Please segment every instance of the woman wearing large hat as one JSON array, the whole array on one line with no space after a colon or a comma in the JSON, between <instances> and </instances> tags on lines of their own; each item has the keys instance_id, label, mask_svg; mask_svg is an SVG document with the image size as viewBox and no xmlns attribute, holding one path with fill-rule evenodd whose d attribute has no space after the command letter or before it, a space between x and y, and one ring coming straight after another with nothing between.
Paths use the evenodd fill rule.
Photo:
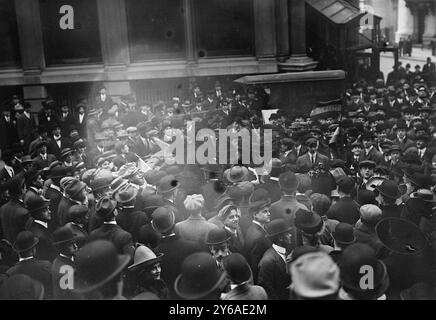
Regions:
<instances>
[{"instance_id":1,"label":"woman wearing large hat","mask_svg":"<svg viewBox=\"0 0 436 320\"><path fill-rule=\"evenodd\" d=\"M149 248L139 243L134 254L134 261L132 265L128 267L132 282L136 286L133 288L133 300L168 300L169 291L165 283L161 278L161 260L164 254L160 253L157 255Z\"/></svg>"}]
</instances>

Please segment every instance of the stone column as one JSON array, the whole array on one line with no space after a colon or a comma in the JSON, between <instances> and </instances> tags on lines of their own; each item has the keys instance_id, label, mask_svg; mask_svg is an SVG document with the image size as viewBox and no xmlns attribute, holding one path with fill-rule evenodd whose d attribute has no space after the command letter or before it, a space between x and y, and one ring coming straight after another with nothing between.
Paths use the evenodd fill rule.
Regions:
<instances>
[{"instance_id":1,"label":"stone column","mask_svg":"<svg viewBox=\"0 0 436 320\"><path fill-rule=\"evenodd\" d=\"M276 21L277 43L277 56L280 62L286 60L289 56L289 30L288 7L288 0L276 0L275 3Z\"/></svg>"},{"instance_id":2,"label":"stone column","mask_svg":"<svg viewBox=\"0 0 436 320\"><path fill-rule=\"evenodd\" d=\"M275 17L274 0L254 0L255 39L256 57L260 60L271 59L275 59L277 51L276 34L276 26Z\"/></svg>"},{"instance_id":3,"label":"stone column","mask_svg":"<svg viewBox=\"0 0 436 320\"><path fill-rule=\"evenodd\" d=\"M425 18L425 30L423 35L423 39L424 45L428 46L431 40L436 33L436 17L434 13L430 9L429 11Z\"/></svg>"},{"instance_id":4,"label":"stone column","mask_svg":"<svg viewBox=\"0 0 436 320\"><path fill-rule=\"evenodd\" d=\"M315 69L318 63L307 56L306 49L306 19L305 0L288 0L288 15L290 22L289 26L290 42L290 58L283 63L279 63L279 69L286 72L299 71L307 71Z\"/></svg>"},{"instance_id":5,"label":"stone column","mask_svg":"<svg viewBox=\"0 0 436 320\"><path fill-rule=\"evenodd\" d=\"M103 61L106 69L123 69L130 63L129 54L127 28L126 13L124 0L97 0L98 15L99 21L100 37L102 49Z\"/></svg>"},{"instance_id":6,"label":"stone column","mask_svg":"<svg viewBox=\"0 0 436 320\"><path fill-rule=\"evenodd\" d=\"M40 74L45 65L44 50L42 28L40 17L40 9L38 0L15 0L15 8L16 12L21 59L22 64L24 71L24 75L36 75Z\"/></svg>"},{"instance_id":7,"label":"stone column","mask_svg":"<svg viewBox=\"0 0 436 320\"><path fill-rule=\"evenodd\" d=\"M183 0L183 8L185 16L184 22L186 47L186 55L188 64L192 65L197 62L197 58L195 42L194 35L195 35L194 26L194 20L193 5L192 0Z\"/></svg>"},{"instance_id":8,"label":"stone column","mask_svg":"<svg viewBox=\"0 0 436 320\"><path fill-rule=\"evenodd\" d=\"M413 34L414 22L414 18L410 10L406 5L406 4L405 0L399 0L398 7L398 28L396 33L396 37L395 39L398 43L401 37L406 38L408 36Z\"/></svg>"}]
</instances>

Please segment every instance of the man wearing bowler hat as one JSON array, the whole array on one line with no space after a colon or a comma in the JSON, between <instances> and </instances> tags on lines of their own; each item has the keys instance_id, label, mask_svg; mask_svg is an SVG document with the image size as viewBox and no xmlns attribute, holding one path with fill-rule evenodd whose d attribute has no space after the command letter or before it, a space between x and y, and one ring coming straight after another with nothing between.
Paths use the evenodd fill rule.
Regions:
<instances>
[{"instance_id":1,"label":"man wearing bowler hat","mask_svg":"<svg viewBox=\"0 0 436 320\"><path fill-rule=\"evenodd\" d=\"M106 240L95 240L87 244L77 252L75 259L76 271L74 275L74 292L86 299L103 300L125 300L122 294L124 281L122 274L131 260L131 256L127 254L119 254L113 243Z\"/></svg>"},{"instance_id":2,"label":"man wearing bowler hat","mask_svg":"<svg viewBox=\"0 0 436 320\"><path fill-rule=\"evenodd\" d=\"M27 199L26 206L31 217L30 217L25 226L26 230L31 231L39 240L39 241L36 247L36 256L40 259L49 261L53 261L56 255L56 253L53 247L51 233L48 229L48 223L51 219L50 208L49 210L50 201L38 195L32 195Z\"/></svg>"},{"instance_id":3,"label":"man wearing bowler hat","mask_svg":"<svg viewBox=\"0 0 436 320\"><path fill-rule=\"evenodd\" d=\"M219 269L214 259L209 254L202 252L194 253L186 257L181 265L180 272L175 279L174 290L177 296L177 299L194 300L219 300L222 292L223 283L226 283L226 275L223 271Z\"/></svg>"},{"instance_id":4,"label":"man wearing bowler hat","mask_svg":"<svg viewBox=\"0 0 436 320\"><path fill-rule=\"evenodd\" d=\"M287 257L291 250L292 246L292 240L291 229L283 219L276 219L267 224L265 228L267 232L267 236L272 243L272 247L266 251L259 263L258 285L262 286L268 294L269 299L274 300L287 300L289 297L288 287L291 280L286 267Z\"/></svg>"},{"instance_id":5,"label":"man wearing bowler hat","mask_svg":"<svg viewBox=\"0 0 436 320\"><path fill-rule=\"evenodd\" d=\"M378 194L376 197L377 202L378 202L381 209L383 218L394 217L400 217L401 213L403 209L403 204L398 202L402 195L400 191L397 183L391 180L385 180L377 187L375 189Z\"/></svg>"},{"instance_id":6,"label":"man wearing bowler hat","mask_svg":"<svg viewBox=\"0 0 436 320\"><path fill-rule=\"evenodd\" d=\"M87 195L86 184L79 180L71 177L71 182L65 187L63 196L59 203L57 213L59 221L60 226L67 224L68 211L71 206L78 204L83 204L88 205L88 200Z\"/></svg>"},{"instance_id":7,"label":"man wearing bowler hat","mask_svg":"<svg viewBox=\"0 0 436 320\"><path fill-rule=\"evenodd\" d=\"M134 250L132 239L132 235L123 229L117 224L116 219L118 212L116 208L117 202L113 200L106 196L100 199L96 205L96 212L99 217L103 220L103 225L100 227L92 231L89 236L89 241L100 240L107 240L112 242L120 254L127 254L131 256Z\"/></svg>"},{"instance_id":8,"label":"man wearing bowler hat","mask_svg":"<svg viewBox=\"0 0 436 320\"><path fill-rule=\"evenodd\" d=\"M7 275L11 277L17 274L24 274L35 280L39 281L44 285L45 291L45 298L50 298L52 294L51 262L37 259L35 256L36 250L36 246L38 243L38 238L34 236L32 232L28 231L21 231L18 235L13 245L13 249L18 253L19 261L7 271Z\"/></svg>"},{"instance_id":9,"label":"man wearing bowler hat","mask_svg":"<svg viewBox=\"0 0 436 320\"><path fill-rule=\"evenodd\" d=\"M160 242L154 251L157 253L161 253L164 255L162 259L162 278L167 285L170 291L169 299L176 299L177 297L174 290L174 283L177 276L181 271L181 265L184 259L189 255L195 252L201 251L201 247L194 242L185 240L181 238L174 232L175 220L174 214L170 207L159 207L153 211L151 224L152 228L162 236Z\"/></svg>"},{"instance_id":10,"label":"man wearing bowler hat","mask_svg":"<svg viewBox=\"0 0 436 320\"><path fill-rule=\"evenodd\" d=\"M268 297L263 287L250 284L250 280L252 277L252 273L249 265L245 258L240 253L233 253L223 259L223 267L225 272L231 283L230 285L231 289L229 292L222 294L221 300L267 300Z\"/></svg>"},{"instance_id":11,"label":"man wearing bowler hat","mask_svg":"<svg viewBox=\"0 0 436 320\"><path fill-rule=\"evenodd\" d=\"M356 242L356 239L354 233L354 227L347 223L339 223L336 227L333 233L334 243L334 250L329 253L335 263L339 264L343 254L343 250L352 244Z\"/></svg>"},{"instance_id":12,"label":"man wearing bowler hat","mask_svg":"<svg viewBox=\"0 0 436 320\"><path fill-rule=\"evenodd\" d=\"M74 256L78 250L77 239L72 230L67 226L63 226L53 232L53 245L56 247L58 255L53 262L51 271L52 275L53 291L53 299L72 299L76 298L72 290L74 289L74 279L75 265ZM68 278L69 275L73 278Z\"/></svg>"},{"instance_id":13,"label":"man wearing bowler hat","mask_svg":"<svg viewBox=\"0 0 436 320\"><path fill-rule=\"evenodd\" d=\"M359 244L352 244L343 251L340 267L342 284L339 296L341 300L386 300L385 292L386 292L390 284L389 277L386 266L381 260L377 259L375 251L372 248L365 244L357 243ZM366 268L370 267L372 271L371 273L373 277L372 282L372 286L367 288L362 287L362 267Z\"/></svg>"}]
</instances>

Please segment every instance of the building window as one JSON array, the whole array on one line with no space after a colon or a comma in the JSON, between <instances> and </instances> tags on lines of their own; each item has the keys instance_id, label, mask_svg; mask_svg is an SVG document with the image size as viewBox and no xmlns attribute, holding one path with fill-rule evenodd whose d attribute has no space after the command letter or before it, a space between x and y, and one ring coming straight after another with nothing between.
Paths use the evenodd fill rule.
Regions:
<instances>
[{"instance_id":1,"label":"building window","mask_svg":"<svg viewBox=\"0 0 436 320\"><path fill-rule=\"evenodd\" d=\"M0 0L0 67L19 66L21 61L20 54L19 50L17 25L14 1L12 0Z\"/></svg>"},{"instance_id":2,"label":"building window","mask_svg":"<svg viewBox=\"0 0 436 320\"><path fill-rule=\"evenodd\" d=\"M71 0L67 1L55 0L40 0L40 8L44 42L45 57L47 65L72 64L93 63L102 61L96 0ZM68 5L73 8L74 16L74 22L73 29L62 29L60 23L61 18L66 14L60 12L60 8L64 5Z\"/></svg>"},{"instance_id":3,"label":"building window","mask_svg":"<svg viewBox=\"0 0 436 320\"><path fill-rule=\"evenodd\" d=\"M186 56L185 51L184 13L182 0L126 0L127 21L129 42L131 61L138 61L156 59L177 58Z\"/></svg>"},{"instance_id":4,"label":"building window","mask_svg":"<svg viewBox=\"0 0 436 320\"><path fill-rule=\"evenodd\" d=\"M254 53L253 16L253 0L194 0L197 38L198 53L198 57L243 55L250 55Z\"/></svg>"}]
</instances>

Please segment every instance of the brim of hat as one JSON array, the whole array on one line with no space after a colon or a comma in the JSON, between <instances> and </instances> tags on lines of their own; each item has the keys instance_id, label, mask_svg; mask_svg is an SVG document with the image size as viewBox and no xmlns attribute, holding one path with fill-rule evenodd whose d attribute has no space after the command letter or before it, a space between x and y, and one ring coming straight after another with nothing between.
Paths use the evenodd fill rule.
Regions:
<instances>
[{"instance_id":1,"label":"brim of hat","mask_svg":"<svg viewBox=\"0 0 436 320\"><path fill-rule=\"evenodd\" d=\"M111 280L117 275L129 264L131 257L128 255L118 255L118 264L114 271L108 276L104 279L97 283L89 284L84 281L85 280L79 278L75 279L75 287L74 291L77 293L85 293L90 292L98 288L107 283Z\"/></svg>"},{"instance_id":2,"label":"brim of hat","mask_svg":"<svg viewBox=\"0 0 436 320\"><path fill-rule=\"evenodd\" d=\"M47 208L50 206L50 201L45 201L45 202L44 206L39 207L31 210L28 210L29 213L32 213L37 211L40 210Z\"/></svg>"},{"instance_id":3,"label":"brim of hat","mask_svg":"<svg viewBox=\"0 0 436 320\"><path fill-rule=\"evenodd\" d=\"M159 233L165 233L169 231L174 227L175 223L175 216L173 212L172 216L172 220L168 227L164 229L160 229L156 227L154 221L153 223L153 219L151 222L152 228Z\"/></svg>"},{"instance_id":4,"label":"brim of hat","mask_svg":"<svg viewBox=\"0 0 436 320\"><path fill-rule=\"evenodd\" d=\"M414 224L408 220L401 218L385 218L380 220L375 227L375 231L377 236L382 244L391 252L396 254L407 255L417 255L421 253L427 248L428 242L425 236L419 228ZM416 238L412 240L416 240L414 244L420 247L415 249L415 251L409 251L403 250L402 252L399 248L391 244L395 243L399 243L402 241L388 241L389 239L393 239L393 237L389 238L390 235L383 234L383 228L389 227L389 234L392 227L384 225L389 224L390 221L395 222L402 222L406 228L410 228L409 233L415 231L416 231ZM411 244L403 244L406 246ZM403 249L407 249L405 246Z\"/></svg>"},{"instance_id":5,"label":"brim of hat","mask_svg":"<svg viewBox=\"0 0 436 320\"><path fill-rule=\"evenodd\" d=\"M230 233L227 238L221 241L217 242L210 242L206 241L206 245L218 245L224 243L228 241L230 241L231 238Z\"/></svg>"},{"instance_id":6,"label":"brim of hat","mask_svg":"<svg viewBox=\"0 0 436 320\"><path fill-rule=\"evenodd\" d=\"M72 151L66 152L61 154L61 158L62 158L75 152L73 151L75 150L70 150Z\"/></svg>"},{"instance_id":7,"label":"brim of hat","mask_svg":"<svg viewBox=\"0 0 436 320\"><path fill-rule=\"evenodd\" d=\"M174 289L177 295L182 298L187 300L191 300L200 299L207 296L217 289L223 282L226 278L226 276L225 272L222 272L222 273L218 279L217 279L216 283L207 290L202 292L194 292L192 291L192 287L189 283L185 283L183 277L181 273L176 279L174 285Z\"/></svg>"},{"instance_id":8,"label":"brim of hat","mask_svg":"<svg viewBox=\"0 0 436 320\"><path fill-rule=\"evenodd\" d=\"M312 234L317 232L322 229L323 221L321 217L319 217L319 220L313 223L305 225L300 225L299 227L296 223L295 225L297 228L306 233Z\"/></svg>"},{"instance_id":9,"label":"brim of hat","mask_svg":"<svg viewBox=\"0 0 436 320\"><path fill-rule=\"evenodd\" d=\"M291 232L293 228L291 227L287 229L276 233L270 234L267 233L266 236L267 238L271 238L276 236L279 235L289 232Z\"/></svg>"},{"instance_id":10,"label":"brim of hat","mask_svg":"<svg viewBox=\"0 0 436 320\"><path fill-rule=\"evenodd\" d=\"M260 200L258 201L257 201L250 203L248 207L250 209L248 210L261 209L263 208L271 205L271 200Z\"/></svg>"},{"instance_id":11,"label":"brim of hat","mask_svg":"<svg viewBox=\"0 0 436 320\"><path fill-rule=\"evenodd\" d=\"M389 277L386 265L381 260L377 260L377 268L374 274L374 294L379 297L386 292L389 287L390 283ZM343 286L357 292L364 292L362 293L368 292L368 289L362 289L360 285L355 285L344 275L341 279Z\"/></svg>"},{"instance_id":12,"label":"brim of hat","mask_svg":"<svg viewBox=\"0 0 436 320\"><path fill-rule=\"evenodd\" d=\"M432 200L427 200L420 197L417 192L415 192L410 194L410 198L419 199L423 200L424 202L431 203L436 203L436 199L434 196Z\"/></svg>"},{"instance_id":13,"label":"brim of hat","mask_svg":"<svg viewBox=\"0 0 436 320\"><path fill-rule=\"evenodd\" d=\"M339 244L346 245L350 245L356 242L356 238L354 237L355 238L351 241L343 241L335 239L335 242Z\"/></svg>"},{"instance_id":14,"label":"brim of hat","mask_svg":"<svg viewBox=\"0 0 436 320\"><path fill-rule=\"evenodd\" d=\"M167 190L162 190L162 189L158 187L157 190L158 193L162 193L162 194L170 192L174 190L180 186L180 182L177 182L177 185Z\"/></svg>"},{"instance_id":15,"label":"brim of hat","mask_svg":"<svg viewBox=\"0 0 436 320\"><path fill-rule=\"evenodd\" d=\"M247 176L249 172L247 168L243 167L242 168L243 174L240 178L236 179L232 179L230 176L230 169L225 173L227 180L233 183L244 181L242 180Z\"/></svg>"},{"instance_id":16,"label":"brim of hat","mask_svg":"<svg viewBox=\"0 0 436 320\"><path fill-rule=\"evenodd\" d=\"M79 238L78 236L74 235L73 236L73 237L69 239L64 240L56 242L53 242L53 245L60 245L70 243L76 242Z\"/></svg>"},{"instance_id":17,"label":"brim of hat","mask_svg":"<svg viewBox=\"0 0 436 320\"><path fill-rule=\"evenodd\" d=\"M109 188L110 186L113 193L117 192L120 188L128 184L129 182L130 181L126 180L123 182L115 188L112 189L111 183L109 186Z\"/></svg>"},{"instance_id":18,"label":"brim of hat","mask_svg":"<svg viewBox=\"0 0 436 320\"><path fill-rule=\"evenodd\" d=\"M160 254L157 254L156 258L151 259L146 261L141 261L143 262L136 263L128 267L129 270L133 271L137 271L138 269L146 267L154 264L161 261L164 255L163 253L158 253Z\"/></svg>"},{"instance_id":19,"label":"brim of hat","mask_svg":"<svg viewBox=\"0 0 436 320\"><path fill-rule=\"evenodd\" d=\"M39 242L39 238L35 237L34 238L34 242L30 247L22 249L18 249L16 246L16 242L14 242L13 246L13 250L18 253L27 251L35 247Z\"/></svg>"},{"instance_id":20,"label":"brim of hat","mask_svg":"<svg viewBox=\"0 0 436 320\"><path fill-rule=\"evenodd\" d=\"M401 197L402 195L400 190L397 191L399 192L395 195L392 195L384 193L380 188L380 186L375 187L375 188L381 195L382 193L382 195L392 199L397 199Z\"/></svg>"},{"instance_id":21,"label":"brim of hat","mask_svg":"<svg viewBox=\"0 0 436 320\"><path fill-rule=\"evenodd\" d=\"M93 192L106 188L109 188L110 186L110 184L105 184L107 185L103 185L98 187L91 188Z\"/></svg>"},{"instance_id":22,"label":"brim of hat","mask_svg":"<svg viewBox=\"0 0 436 320\"><path fill-rule=\"evenodd\" d=\"M134 189L133 195L130 198L126 199L120 199L119 194L117 193L114 194L114 199L119 203L126 203L131 201L136 198L137 195L139 190L135 188Z\"/></svg>"}]
</instances>

